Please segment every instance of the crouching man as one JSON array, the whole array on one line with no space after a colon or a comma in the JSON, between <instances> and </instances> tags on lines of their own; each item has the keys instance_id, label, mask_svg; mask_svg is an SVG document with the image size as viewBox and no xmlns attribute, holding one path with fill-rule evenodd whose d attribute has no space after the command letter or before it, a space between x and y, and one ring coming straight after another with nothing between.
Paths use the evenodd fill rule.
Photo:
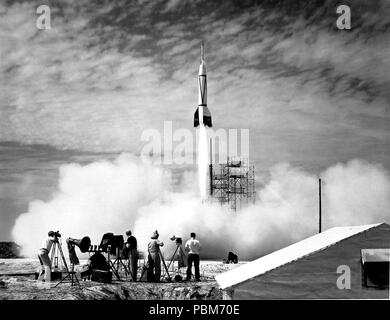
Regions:
<instances>
[{"instance_id":1,"label":"crouching man","mask_svg":"<svg viewBox=\"0 0 390 320\"><path fill-rule=\"evenodd\" d=\"M37 280L41 280L45 282L50 282L51 280L51 261L49 257L49 253L52 247L53 243L57 241L57 239L54 231L49 231L48 233L48 237L43 240L41 246L41 247L38 251L38 257L41 265L41 269ZM44 279L42 279L43 274L44 275Z\"/></svg>"}]
</instances>

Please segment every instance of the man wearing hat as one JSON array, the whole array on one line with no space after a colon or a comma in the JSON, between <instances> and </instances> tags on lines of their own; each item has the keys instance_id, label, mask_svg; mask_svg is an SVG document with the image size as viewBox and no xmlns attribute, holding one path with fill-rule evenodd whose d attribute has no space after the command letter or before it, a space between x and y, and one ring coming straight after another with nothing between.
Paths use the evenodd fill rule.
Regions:
<instances>
[{"instance_id":1,"label":"man wearing hat","mask_svg":"<svg viewBox=\"0 0 390 320\"><path fill-rule=\"evenodd\" d=\"M55 233L54 231L49 231L48 233L48 237L43 240L40 248L38 251L38 255L39 261L41 265L41 270L38 277L38 280L42 280L42 277L44 273L44 277L43 281L48 282L52 281L51 280L51 261L49 257L49 253L51 249L53 244L56 240Z\"/></svg>"},{"instance_id":2,"label":"man wearing hat","mask_svg":"<svg viewBox=\"0 0 390 320\"><path fill-rule=\"evenodd\" d=\"M126 231L127 240L125 244L126 252L127 250L128 260L128 267L131 273L132 279L135 282L137 279L137 269L138 259L137 242L136 238L133 236L131 230L127 230L129 231Z\"/></svg>"},{"instance_id":3,"label":"man wearing hat","mask_svg":"<svg viewBox=\"0 0 390 320\"><path fill-rule=\"evenodd\" d=\"M160 282L161 272L160 247L164 245L164 243L158 240L159 235L157 230L156 229L151 236L151 240L148 244L148 264L147 277L147 281L152 282Z\"/></svg>"}]
</instances>

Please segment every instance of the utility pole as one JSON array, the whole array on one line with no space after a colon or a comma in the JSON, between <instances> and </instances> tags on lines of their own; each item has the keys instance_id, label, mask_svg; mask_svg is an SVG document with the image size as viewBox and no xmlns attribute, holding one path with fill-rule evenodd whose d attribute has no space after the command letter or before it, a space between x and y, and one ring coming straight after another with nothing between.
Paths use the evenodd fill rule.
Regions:
<instances>
[{"instance_id":1,"label":"utility pole","mask_svg":"<svg viewBox=\"0 0 390 320\"><path fill-rule=\"evenodd\" d=\"M213 173L212 154L212 140L210 137L210 158L209 171L210 185L209 183L210 189L210 196L213 196Z\"/></svg>"},{"instance_id":2,"label":"utility pole","mask_svg":"<svg viewBox=\"0 0 390 320\"><path fill-rule=\"evenodd\" d=\"M321 233L322 229L322 195L321 188L322 184L321 182L321 178L319 178L319 233Z\"/></svg>"}]
</instances>

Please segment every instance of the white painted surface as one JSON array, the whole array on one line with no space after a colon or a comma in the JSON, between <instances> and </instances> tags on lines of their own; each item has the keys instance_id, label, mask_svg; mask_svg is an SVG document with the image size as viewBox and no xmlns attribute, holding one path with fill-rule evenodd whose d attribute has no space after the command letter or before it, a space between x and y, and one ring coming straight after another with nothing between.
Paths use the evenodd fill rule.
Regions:
<instances>
[{"instance_id":1,"label":"white painted surface","mask_svg":"<svg viewBox=\"0 0 390 320\"><path fill-rule=\"evenodd\" d=\"M252 278L263 274L271 270L298 259L313 253L324 249L342 240L372 228L380 225L379 223L370 225L343 227L335 227L310 237L284 248L250 262L244 265L216 276L215 278L222 289L224 289Z\"/></svg>"}]
</instances>

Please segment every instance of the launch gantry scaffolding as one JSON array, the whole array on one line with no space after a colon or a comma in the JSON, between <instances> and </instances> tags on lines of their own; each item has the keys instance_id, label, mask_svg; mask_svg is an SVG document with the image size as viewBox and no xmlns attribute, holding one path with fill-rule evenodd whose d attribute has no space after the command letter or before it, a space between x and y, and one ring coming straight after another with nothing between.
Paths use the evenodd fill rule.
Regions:
<instances>
[{"instance_id":1,"label":"launch gantry scaffolding","mask_svg":"<svg viewBox=\"0 0 390 320\"><path fill-rule=\"evenodd\" d=\"M248 159L242 158L228 158L226 163L220 164L209 164L209 193L211 200L215 200L222 204L227 204L229 208L235 211L238 211L245 206L255 202L256 195L255 188L255 169L254 165L249 163Z\"/></svg>"}]
</instances>

